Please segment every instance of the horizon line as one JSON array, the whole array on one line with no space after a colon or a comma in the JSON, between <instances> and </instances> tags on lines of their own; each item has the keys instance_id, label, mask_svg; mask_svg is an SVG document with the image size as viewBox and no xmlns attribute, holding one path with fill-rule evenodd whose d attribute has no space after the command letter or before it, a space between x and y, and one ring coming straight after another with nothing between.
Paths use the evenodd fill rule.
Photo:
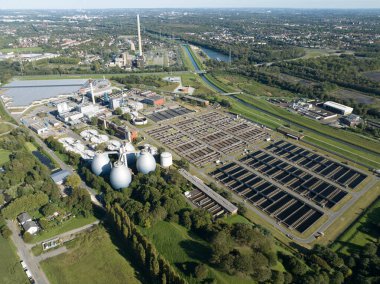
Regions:
<instances>
[{"instance_id":1,"label":"horizon line","mask_svg":"<svg viewBox=\"0 0 380 284\"><path fill-rule=\"evenodd\" d=\"M279 7L281 6L275 7L264 7L256 6L258 7L250 6L228 7L213 7L208 7L132 7L134 8L128 7L114 7L104 8L100 7L96 8L0 8L0 11L13 10L17 11L30 10L101 10L122 10L122 9L126 10L147 9L293 9L298 10L296 9L303 10L366 10L379 9L380 11L380 6L376 7L317 7Z\"/></svg>"}]
</instances>

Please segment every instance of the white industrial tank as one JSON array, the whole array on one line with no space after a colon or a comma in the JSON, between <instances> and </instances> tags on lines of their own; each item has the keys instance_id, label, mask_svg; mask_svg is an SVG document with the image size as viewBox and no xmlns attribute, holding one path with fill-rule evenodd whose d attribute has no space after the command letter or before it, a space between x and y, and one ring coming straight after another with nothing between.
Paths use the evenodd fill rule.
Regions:
<instances>
[{"instance_id":1,"label":"white industrial tank","mask_svg":"<svg viewBox=\"0 0 380 284\"><path fill-rule=\"evenodd\" d=\"M162 152L160 156L160 163L163 168L167 168L171 166L172 166L173 162L172 154L168 152Z\"/></svg>"},{"instance_id":2,"label":"white industrial tank","mask_svg":"<svg viewBox=\"0 0 380 284\"><path fill-rule=\"evenodd\" d=\"M136 166L138 171L144 174L148 174L150 172L154 171L156 167L156 162L153 156L153 155L148 152L143 150L144 151L141 151L140 155L137 160Z\"/></svg>"},{"instance_id":3,"label":"white industrial tank","mask_svg":"<svg viewBox=\"0 0 380 284\"><path fill-rule=\"evenodd\" d=\"M120 189L127 188L130 184L132 180L132 177L130 169L122 163L117 161L111 171L110 178L111 185L114 189L118 190Z\"/></svg>"},{"instance_id":4,"label":"white industrial tank","mask_svg":"<svg viewBox=\"0 0 380 284\"><path fill-rule=\"evenodd\" d=\"M109 173L111 169L111 163L107 153L99 152L97 152L94 157L92 161L91 168L94 174L98 175L105 174Z\"/></svg>"}]
</instances>

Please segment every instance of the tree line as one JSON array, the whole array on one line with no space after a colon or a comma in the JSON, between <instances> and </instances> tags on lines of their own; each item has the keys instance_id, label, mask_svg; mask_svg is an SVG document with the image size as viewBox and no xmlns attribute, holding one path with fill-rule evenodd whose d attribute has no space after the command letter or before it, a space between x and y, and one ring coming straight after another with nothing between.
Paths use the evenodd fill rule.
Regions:
<instances>
[{"instance_id":1,"label":"tree line","mask_svg":"<svg viewBox=\"0 0 380 284\"><path fill-rule=\"evenodd\" d=\"M107 210L108 216L112 223L114 228L117 232L118 236L125 242L125 247L132 252L133 256L136 260L139 267L142 271L146 272L151 283L156 283L167 284L165 283L182 284L187 283L161 255L157 251L154 246L138 229L130 219L128 215L117 202L113 205L107 205Z\"/></svg>"}]
</instances>

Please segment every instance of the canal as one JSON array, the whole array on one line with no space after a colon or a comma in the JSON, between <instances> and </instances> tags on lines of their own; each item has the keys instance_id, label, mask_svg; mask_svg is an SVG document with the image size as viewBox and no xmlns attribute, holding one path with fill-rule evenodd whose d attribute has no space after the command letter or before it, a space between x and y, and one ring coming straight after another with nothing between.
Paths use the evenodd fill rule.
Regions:
<instances>
[{"instance_id":1,"label":"canal","mask_svg":"<svg viewBox=\"0 0 380 284\"><path fill-rule=\"evenodd\" d=\"M183 45L184 48L191 62L194 67L195 71L199 71L198 72L202 71L200 66L198 66L198 65L189 49L190 49L190 46L188 45ZM225 93L224 91L219 88L214 84L203 74L200 73L198 74L205 83L212 89L219 93Z\"/></svg>"}]
</instances>

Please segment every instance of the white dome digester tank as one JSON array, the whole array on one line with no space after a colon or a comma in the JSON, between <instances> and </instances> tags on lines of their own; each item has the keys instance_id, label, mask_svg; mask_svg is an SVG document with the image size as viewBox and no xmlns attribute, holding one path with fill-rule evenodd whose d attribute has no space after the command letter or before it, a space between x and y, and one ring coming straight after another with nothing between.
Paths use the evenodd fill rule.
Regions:
<instances>
[{"instance_id":1,"label":"white dome digester tank","mask_svg":"<svg viewBox=\"0 0 380 284\"><path fill-rule=\"evenodd\" d=\"M156 162L152 154L144 150L142 150L139 157L138 157L136 165L138 172L145 174L155 171L156 167Z\"/></svg>"},{"instance_id":2,"label":"white dome digester tank","mask_svg":"<svg viewBox=\"0 0 380 284\"><path fill-rule=\"evenodd\" d=\"M162 152L160 156L160 161L161 167L166 168L168 168L173 165L173 161L172 154L168 152Z\"/></svg>"},{"instance_id":3,"label":"white dome digester tank","mask_svg":"<svg viewBox=\"0 0 380 284\"><path fill-rule=\"evenodd\" d=\"M119 190L125 188L127 188L130 184L132 180L132 176L131 171L125 164L119 161L115 162L110 174L110 179L111 185L115 190Z\"/></svg>"},{"instance_id":4,"label":"white dome digester tank","mask_svg":"<svg viewBox=\"0 0 380 284\"><path fill-rule=\"evenodd\" d=\"M111 162L107 153L100 152L96 152L91 165L92 172L98 176L102 174L107 174L110 172L111 168Z\"/></svg>"}]
</instances>

